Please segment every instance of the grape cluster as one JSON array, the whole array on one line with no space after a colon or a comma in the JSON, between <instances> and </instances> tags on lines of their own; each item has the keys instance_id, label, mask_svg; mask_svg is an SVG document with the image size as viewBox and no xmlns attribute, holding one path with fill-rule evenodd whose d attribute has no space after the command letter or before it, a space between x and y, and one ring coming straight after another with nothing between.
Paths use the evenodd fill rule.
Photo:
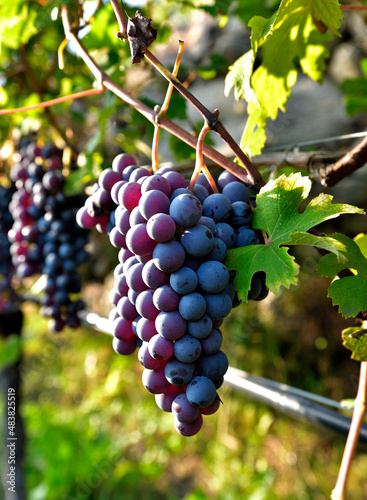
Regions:
<instances>
[{"instance_id":1,"label":"grape cluster","mask_svg":"<svg viewBox=\"0 0 367 500\"><path fill-rule=\"evenodd\" d=\"M188 190L186 178L171 168L161 168L154 174L146 168L138 167L130 156L122 153L113 160L112 167L103 171L95 190L78 213L77 218L82 227L98 227L107 233L112 244L119 249L119 263L114 270L115 282L109 298L114 306L110 314L114 337L113 348L118 354L131 354L139 346L138 358L144 368L142 378L144 387L155 396L157 405L163 410L173 412L175 427L180 434L190 436L199 432L203 422L203 415L214 413L221 406L217 390L222 384L228 365L227 355L221 350L222 342L221 324L232 308L239 304L232 282L233 277L223 263L227 249L260 242L259 236L251 227L252 214L247 187L230 173L224 172L219 176L218 185L221 192L215 194L204 176L200 175L193 192ZM254 300L263 297L267 294L261 275L253 279L250 295Z\"/></svg>"},{"instance_id":2,"label":"grape cluster","mask_svg":"<svg viewBox=\"0 0 367 500\"><path fill-rule=\"evenodd\" d=\"M48 319L51 331L60 331L66 326L74 328L80 325L77 312L83 307L83 303L79 298L74 299L73 295L78 294L81 288L81 278L76 268L87 259L88 255L85 249L88 239L88 232L80 228L76 221L76 213L80 205L80 199L76 197L68 197L64 194L63 151L52 144L46 145L42 148L35 142L23 140L16 155L17 160L10 173L10 179L15 183L16 189L9 206L14 222L8 234L11 243L10 252L17 277L21 280L40 274L46 275L44 294L41 298L41 311Z\"/></svg>"},{"instance_id":3,"label":"grape cluster","mask_svg":"<svg viewBox=\"0 0 367 500\"><path fill-rule=\"evenodd\" d=\"M10 243L8 237L8 232L11 228L13 223L13 219L9 210L9 206L14 190L14 184L4 185L0 184L0 314L4 313L12 307L12 303L15 297L15 293L12 288L12 276L14 271L10 251Z\"/></svg>"}]
</instances>

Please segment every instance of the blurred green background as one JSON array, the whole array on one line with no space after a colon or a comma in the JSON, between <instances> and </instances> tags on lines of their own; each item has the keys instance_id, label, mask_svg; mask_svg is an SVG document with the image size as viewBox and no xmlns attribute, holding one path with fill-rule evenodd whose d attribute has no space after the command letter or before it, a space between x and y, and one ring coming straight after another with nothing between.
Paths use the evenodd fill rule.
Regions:
<instances>
[{"instance_id":1,"label":"blurred green background","mask_svg":"<svg viewBox=\"0 0 367 500\"><path fill-rule=\"evenodd\" d=\"M345 437L291 419L224 386L219 390L223 403L217 414L205 417L203 428L196 437L184 438L174 430L172 415L161 411L141 383L142 368L134 355L128 357L118 356L112 350L111 337L90 329L69 330L57 335L48 334L46 321L39 316L37 307L27 302L24 308L23 353L22 376L24 400L22 408L27 434L25 469L29 500L134 500L138 498L146 500L201 500L328 499L336 478L345 442ZM326 297L327 282L315 280L310 272L315 260L310 255L303 260L300 287L233 310L223 327L224 347L232 366L337 399L355 397L359 364L350 360L349 353L340 343L340 331L345 325ZM350 498L364 499L367 489L365 448L360 447L352 465L349 488ZM108 293L108 279L105 285L90 284L83 294L94 309L107 316L109 309L103 299Z\"/></svg>"}]
</instances>

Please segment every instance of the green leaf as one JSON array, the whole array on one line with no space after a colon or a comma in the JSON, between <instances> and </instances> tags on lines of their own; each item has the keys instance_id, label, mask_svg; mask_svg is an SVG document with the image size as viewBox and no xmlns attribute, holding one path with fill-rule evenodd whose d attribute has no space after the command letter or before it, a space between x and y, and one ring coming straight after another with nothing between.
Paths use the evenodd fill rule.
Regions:
<instances>
[{"instance_id":1,"label":"green leaf","mask_svg":"<svg viewBox=\"0 0 367 500\"><path fill-rule=\"evenodd\" d=\"M20 336L16 334L13 334L5 338L0 338L0 368L4 368L6 366L14 365L19 358L21 353L21 343Z\"/></svg>"},{"instance_id":2,"label":"green leaf","mask_svg":"<svg viewBox=\"0 0 367 500\"><path fill-rule=\"evenodd\" d=\"M2 44L12 49L16 49L22 44L26 43L38 30L35 25L35 21L37 16L37 12L29 7L27 2L23 0L17 0L9 2L2 0L0 4L1 11L0 22L0 39Z\"/></svg>"},{"instance_id":3,"label":"green leaf","mask_svg":"<svg viewBox=\"0 0 367 500\"><path fill-rule=\"evenodd\" d=\"M311 8L313 15L335 34L340 36L338 32L343 16L339 1L335 0L311 0Z\"/></svg>"},{"instance_id":4,"label":"green leaf","mask_svg":"<svg viewBox=\"0 0 367 500\"><path fill-rule=\"evenodd\" d=\"M348 349L352 351L351 358L357 361L367 361L367 330L363 329L359 327L351 327L342 331L342 335L343 345Z\"/></svg>"},{"instance_id":5,"label":"green leaf","mask_svg":"<svg viewBox=\"0 0 367 500\"><path fill-rule=\"evenodd\" d=\"M345 245L340 242L332 237L324 236L318 236L305 232L295 232L290 235L290 241L285 242L288 246L293 245L306 245L316 247L327 251L336 254L340 260L345 259L344 254L346 250Z\"/></svg>"},{"instance_id":6,"label":"green leaf","mask_svg":"<svg viewBox=\"0 0 367 500\"><path fill-rule=\"evenodd\" d=\"M252 29L251 40L252 50L245 54L232 65L226 78L225 95L229 93L234 86L236 98L245 98L249 104L248 111L249 116L241 142L241 147L253 155L260 154L265 143L266 137L264 129L269 118L275 121L279 111L285 111L287 101L290 95L291 89L297 79L297 72L299 64L304 73L314 80L321 83L323 79L326 66L325 60L329 55L327 45L331 38L329 33L324 34L319 31L314 21L315 17L334 32L340 24L341 10L337 0L330 0L326 3L314 0L282 0L278 10L274 16L268 19L258 16L251 19L249 25ZM262 48L262 60L260 66L254 71L253 66L260 47ZM256 141L252 138L256 133Z\"/></svg>"},{"instance_id":7,"label":"green leaf","mask_svg":"<svg viewBox=\"0 0 367 500\"><path fill-rule=\"evenodd\" d=\"M345 260L341 261L332 254L325 255L319 262L317 273L319 275L330 277L336 277L341 271L348 270L353 270L355 274L341 278L337 277L331 284L328 290L328 295L332 300L333 304L339 307L339 312L345 317L356 316L359 312L363 312L367 310L367 259L362 253L359 247L353 240L342 234L338 233L332 236L346 246Z\"/></svg>"},{"instance_id":8,"label":"green leaf","mask_svg":"<svg viewBox=\"0 0 367 500\"><path fill-rule=\"evenodd\" d=\"M353 239L354 241L358 246L365 258L366 257L367 259L367 234L360 233Z\"/></svg>"},{"instance_id":9,"label":"green leaf","mask_svg":"<svg viewBox=\"0 0 367 500\"><path fill-rule=\"evenodd\" d=\"M263 187L257 197L252 224L254 229L265 231L268 239L266 244L249 246L228 250L225 265L231 270L237 270L234 285L240 299L246 303L252 277L255 272L262 271L266 273L266 284L270 291L278 293L280 286L288 287L293 284L297 284L297 278L299 267L283 245L305 244L319 247L334 252L336 261L345 261L345 245L339 238L319 237L307 234L308 230L326 220L344 213L364 213L361 209L345 204L332 204L332 199L330 195L321 194L309 202L305 210L300 214L299 209L300 203L307 198L311 188L311 180L307 177L302 177L300 173L295 173L287 177L283 175L274 181L270 182Z\"/></svg>"}]
</instances>

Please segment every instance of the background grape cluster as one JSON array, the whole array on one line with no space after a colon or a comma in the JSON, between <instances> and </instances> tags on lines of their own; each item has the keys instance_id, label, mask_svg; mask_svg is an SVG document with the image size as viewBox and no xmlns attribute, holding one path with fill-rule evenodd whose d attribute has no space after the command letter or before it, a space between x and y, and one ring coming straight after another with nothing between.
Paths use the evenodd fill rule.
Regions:
<instances>
[{"instance_id":1,"label":"background grape cluster","mask_svg":"<svg viewBox=\"0 0 367 500\"><path fill-rule=\"evenodd\" d=\"M15 299L15 293L12 287L12 280L14 269L10 252L10 244L8 236L8 233L11 228L13 223L13 219L9 209L10 202L15 189L15 185L7 180L6 184L0 184L0 314L3 314L12 308L12 304Z\"/></svg>"},{"instance_id":2,"label":"background grape cluster","mask_svg":"<svg viewBox=\"0 0 367 500\"><path fill-rule=\"evenodd\" d=\"M142 381L145 388L154 395L158 406L163 410L173 413L175 427L180 434L190 436L199 432L203 422L203 415L215 413L220 405L218 391L228 367L228 358L221 349L222 341L221 324L230 311L240 303L232 283L234 277L223 263L228 249L261 242L261 236L251 228L252 211L248 188L227 170L218 177L219 192L214 192L204 175L200 174L192 192L187 189L188 182L181 174L170 168L160 168L154 174L150 169L137 166L135 160L127 154L120 154L114 160L111 168L104 170L90 195L77 214L78 223L85 228L95 228L108 234L111 244L119 249L119 261L114 272L115 281L110 297L113 308L109 316L114 335L113 348L118 354L129 355L139 348L138 357L143 367ZM249 299L260 300L267 295L264 277L259 273L253 278Z\"/></svg>"},{"instance_id":3,"label":"background grape cluster","mask_svg":"<svg viewBox=\"0 0 367 500\"><path fill-rule=\"evenodd\" d=\"M85 262L88 256L85 247L88 241L88 232L76 223L76 213L81 203L80 197L69 197L64 193L65 175L75 167L75 157L71 156L67 169L63 160L65 152L52 144L47 144L42 147L34 140L26 138L20 140L16 151L13 156L15 162L10 171L9 177L15 188L8 206L12 219L12 224L8 231L9 251L16 278L22 282L32 276L45 275L45 280L40 299L42 314L50 319L49 326L52 331L61 331L65 326L74 327L79 326L78 311L84 306L78 295L81 289L81 278L77 268L81 263ZM72 151L66 151L72 155Z\"/></svg>"}]
</instances>

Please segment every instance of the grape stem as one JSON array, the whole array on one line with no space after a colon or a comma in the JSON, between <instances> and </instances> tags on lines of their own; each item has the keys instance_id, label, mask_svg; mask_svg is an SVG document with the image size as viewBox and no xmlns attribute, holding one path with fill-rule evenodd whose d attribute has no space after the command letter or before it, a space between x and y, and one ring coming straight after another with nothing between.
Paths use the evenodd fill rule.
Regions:
<instances>
[{"instance_id":1,"label":"grape stem","mask_svg":"<svg viewBox=\"0 0 367 500\"><path fill-rule=\"evenodd\" d=\"M195 107L204 118L212 130L218 133L220 136L227 144L248 171L252 178L252 183L261 186L266 185L260 174L249 159L245 154L240 147L232 137L219 119L217 114L211 112L194 96L184 86L147 48L144 52L145 57L178 91L185 98Z\"/></svg>"},{"instance_id":2,"label":"grape stem","mask_svg":"<svg viewBox=\"0 0 367 500\"><path fill-rule=\"evenodd\" d=\"M211 129L210 125L206 121L200 132L198 139L197 147L196 152L196 159L195 168L192 175L188 188L191 191L193 191L196 182L200 173L203 172L209 183L214 193L218 193L218 190L214 180L204 162L203 154L203 150L204 140L206 135Z\"/></svg>"},{"instance_id":3,"label":"grape stem","mask_svg":"<svg viewBox=\"0 0 367 500\"><path fill-rule=\"evenodd\" d=\"M156 123L154 129L154 133L152 147L152 167L153 173L157 171L159 162L158 157L158 145L160 133L160 128L159 121L161 116L165 115L169 107L170 102L174 86L170 83L167 89L166 95L163 103L156 116ZM173 70L172 75L177 76L184 48L184 42L179 40L179 46Z\"/></svg>"},{"instance_id":4,"label":"grape stem","mask_svg":"<svg viewBox=\"0 0 367 500\"><path fill-rule=\"evenodd\" d=\"M218 115L209 111L168 69L146 48L143 52L145 57L178 91L186 99L195 107L209 125L211 129L218 133L227 144L246 169L252 185L259 188L265 185L265 182L250 160L218 119ZM125 18L123 13L117 1L113 0L114 11L118 22L120 26Z\"/></svg>"},{"instance_id":5,"label":"grape stem","mask_svg":"<svg viewBox=\"0 0 367 500\"><path fill-rule=\"evenodd\" d=\"M367 361L361 362L359 382L358 390L355 402L352 420L338 476L336 485L331 495L331 500L345 500L345 491L347 482L348 474L353 456L358 442L358 438L359 434L367 408Z\"/></svg>"},{"instance_id":6,"label":"grape stem","mask_svg":"<svg viewBox=\"0 0 367 500\"><path fill-rule=\"evenodd\" d=\"M63 6L61 12L62 21L66 37L72 42L78 53L100 84L130 105L146 118L150 123L155 124L158 113L134 97L113 81L95 62L71 28L67 7ZM245 169L209 146L204 144L203 153L214 162L234 174L248 186L258 192L265 183L258 171L253 166ZM197 139L181 127L175 124L165 116L162 116L159 121L161 128L176 136L191 147L196 149L197 143Z\"/></svg>"}]
</instances>

